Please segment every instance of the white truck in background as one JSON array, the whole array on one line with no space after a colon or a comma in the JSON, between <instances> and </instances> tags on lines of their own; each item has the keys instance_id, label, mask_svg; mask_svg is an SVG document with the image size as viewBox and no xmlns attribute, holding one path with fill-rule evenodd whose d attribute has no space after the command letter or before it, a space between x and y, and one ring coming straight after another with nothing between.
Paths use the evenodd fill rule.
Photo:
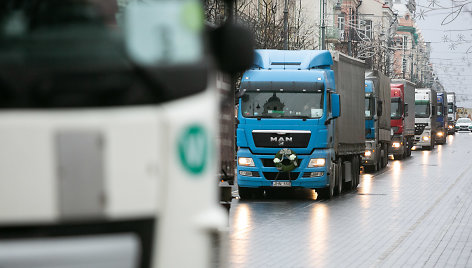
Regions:
<instances>
[{"instance_id":1,"label":"white truck in background","mask_svg":"<svg viewBox=\"0 0 472 268\"><path fill-rule=\"evenodd\" d=\"M415 137L414 144L416 148L422 148L430 150L434 148L435 144L435 140L437 128L437 94L436 90L429 88L419 88L415 90Z\"/></svg>"},{"instance_id":2,"label":"white truck in background","mask_svg":"<svg viewBox=\"0 0 472 268\"><path fill-rule=\"evenodd\" d=\"M448 113L448 123L447 134L454 135L455 135L455 124L457 119L456 108L457 110L456 103L456 96L455 92L446 92L447 96L447 100L448 108L447 107Z\"/></svg>"}]
</instances>

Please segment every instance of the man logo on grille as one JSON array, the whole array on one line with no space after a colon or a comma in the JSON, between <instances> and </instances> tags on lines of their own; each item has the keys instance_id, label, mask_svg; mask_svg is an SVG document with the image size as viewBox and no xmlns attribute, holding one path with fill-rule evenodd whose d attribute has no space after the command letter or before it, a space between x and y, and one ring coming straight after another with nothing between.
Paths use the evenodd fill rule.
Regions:
<instances>
[{"instance_id":1,"label":"man logo on grille","mask_svg":"<svg viewBox=\"0 0 472 268\"><path fill-rule=\"evenodd\" d=\"M289 143L293 142L292 137L270 137L270 141L273 142L277 142L279 146L283 146L286 142L291 142Z\"/></svg>"}]
</instances>

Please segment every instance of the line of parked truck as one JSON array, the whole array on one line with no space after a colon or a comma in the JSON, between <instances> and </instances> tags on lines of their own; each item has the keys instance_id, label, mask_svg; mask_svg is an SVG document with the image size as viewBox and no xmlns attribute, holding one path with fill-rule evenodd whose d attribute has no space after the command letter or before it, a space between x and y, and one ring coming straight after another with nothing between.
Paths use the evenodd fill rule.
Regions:
<instances>
[{"instance_id":1,"label":"line of parked truck","mask_svg":"<svg viewBox=\"0 0 472 268\"><path fill-rule=\"evenodd\" d=\"M416 88L412 82L402 79L391 79L379 71L366 69L363 61L332 51L303 51L257 50L253 67L243 74L238 92L237 161L237 181L240 197L245 199L258 197L276 188L285 187L314 189L324 198L330 198L346 189L354 189L358 186L361 167L366 171L376 171L386 166L390 155L395 159L402 159L411 155L411 151L417 148L433 149L436 144L445 144L447 134L454 134L455 107L455 94L445 92L438 88Z\"/></svg>"}]
</instances>

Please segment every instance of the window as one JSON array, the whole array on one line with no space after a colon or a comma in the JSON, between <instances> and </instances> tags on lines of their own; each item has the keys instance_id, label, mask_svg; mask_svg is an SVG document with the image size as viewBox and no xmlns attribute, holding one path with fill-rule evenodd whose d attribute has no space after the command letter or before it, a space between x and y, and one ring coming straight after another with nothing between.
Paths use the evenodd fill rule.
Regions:
<instances>
[{"instance_id":1,"label":"window","mask_svg":"<svg viewBox=\"0 0 472 268\"><path fill-rule=\"evenodd\" d=\"M339 31L344 31L345 25L345 14L343 13L339 15L338 16L338 27L337 27Z\"/></svg>"}]
</instances>

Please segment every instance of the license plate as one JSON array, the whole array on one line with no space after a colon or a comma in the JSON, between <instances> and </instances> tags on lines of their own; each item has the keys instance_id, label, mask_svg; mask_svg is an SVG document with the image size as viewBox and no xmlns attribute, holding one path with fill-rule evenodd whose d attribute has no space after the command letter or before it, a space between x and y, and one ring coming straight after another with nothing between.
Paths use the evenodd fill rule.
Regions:
<instances>
[{"instance_id":1,"label":"license plate","mask_svg":"<svg viewBox=\"0 0 472 268\"><path fill-rule=\"evenodd\" d=\"M279 181L274 181L273 183L272 181L272 186L277 187L291 187L291 182L287 181L289 182Z\"/></svg>"}]
</instances>

